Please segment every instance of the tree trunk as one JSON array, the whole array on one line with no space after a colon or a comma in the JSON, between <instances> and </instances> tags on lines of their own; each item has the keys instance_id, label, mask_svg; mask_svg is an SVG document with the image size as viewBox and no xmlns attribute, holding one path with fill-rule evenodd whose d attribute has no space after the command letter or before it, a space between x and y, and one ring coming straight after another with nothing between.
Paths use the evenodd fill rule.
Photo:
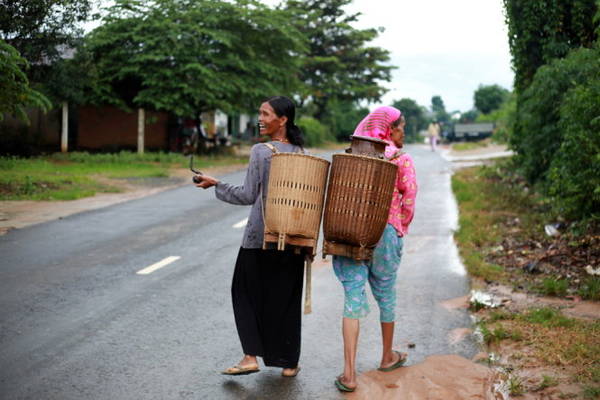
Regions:
<instances>
[{"instance_id":1,"label":"tree trunk","mask_svg":"<svg viewBox=\"0 0 600 400\"><path fill-rule=\"evenodd\" d=\"M145 112L143 108L139 108L138 111L138 131L137 150L138 154L143 154L144 152L144 145L145 123Z\"/></svg>"},{"instance_id":2,"label":"tree trunk","mask_svg":"<svg viewBox=\"0 0 600 400\"><path fill-rule=\"evenodd\" d=\"M66 153L64 152L68 152L68 101L67 103L66 101L62 103L62 121L61 144L61 152Z\"/></svg>"}]
</instances>

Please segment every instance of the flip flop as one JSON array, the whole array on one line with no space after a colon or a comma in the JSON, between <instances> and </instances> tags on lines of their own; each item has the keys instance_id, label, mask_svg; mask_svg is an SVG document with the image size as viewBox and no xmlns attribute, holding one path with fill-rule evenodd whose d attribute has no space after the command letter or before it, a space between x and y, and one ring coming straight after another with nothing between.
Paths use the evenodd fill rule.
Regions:
<instances>
[{"instance_id":1,"label":"flip flop","mask_svg":"<svg viewBox=\"0 0 600 400\"><path fill-rule=\"evenodd\" d=\"M292 378L297 376L301 369L299 366L298 366L293 374L289 374L289 375L283 373L283 370L281 375L284 377Z\"/></svg>"},{"instance_id":2,"label":"flip flop","mask_svg":"<svg viewBox=\"0 0 600 400\"><path fill-rule=\"evenodd\" d=\"M221 372L221 374L228 375L246 375L258 372L260 371L258 365L253 365L249 367L247 366L235 365L235 366L228 368L225 370Z\"/></svg>"},{"instance_id":3,"label":"flip flop","mask_svg":"<svg viewBox=\"0 0 600 400\"><path fill-rule=\"evenodd\" d=\"M398 361L392 365L388 367L381 367L376 370L384 372L389 372L394 370L402 366L406 361L408 356L407 353L402 353L397 351L393 351L400 356Z\"/></svg>"},{"instance_id":4,"label":"flip flop","mask_svg":"<svg viewBox=\"0 0 600 400\"><path fill-rule=\"evenodd\" d=\"M343 392L353 392L357 389L355 388L351 388L347 386L342 382L341 383L340 377L337 377L334 383L338 390L342 391Z\"/></svg>"}]
</instances>

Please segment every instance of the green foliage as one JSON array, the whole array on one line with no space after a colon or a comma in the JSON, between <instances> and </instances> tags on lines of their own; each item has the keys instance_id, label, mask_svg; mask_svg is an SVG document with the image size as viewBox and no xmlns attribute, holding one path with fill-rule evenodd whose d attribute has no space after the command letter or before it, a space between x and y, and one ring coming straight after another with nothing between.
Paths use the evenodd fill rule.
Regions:
<instances>
[{"instance_id":1,"label":"green foliage","mask_svg":"<svg viewBox=\"0 0 600 400\"><path fill-rule=\"evenodd\" d=\"M593 386L589 385L584 388L584 389L582 393L584 399L595 400L593 399L598 399L600 396L600 386Z\"/></svg>"},{"instance_id":2,"label":"green foliage","mask_svg":"<svg viewBox=\"0 0 600 400\"><path fill-rule=\"evenodd\" d=\"M510 139L511 146L518 152L517 160L525 176L529 182L533 182L545 179L550 165L557 155L557 151L561 146L566 127L560 124L562 102L569 90L581 85L588 85L592 79L600 75L600 48L582 49L574 51L564 59L557 60L539 69L533 81L529 87L520 97L514 133ZM580 121L579 126L591 123L589 119ZM571 157L580 151L564 156ZM593 135L594 131L589 131L589 135ZM573 129L571 134L575 134Z\"/></svg>"},{"instance_id":3,"label":"green foliage","mask_svg":"<svg viewBox=\"0 0 600 400\"><path fill-rule=\"evenodd\" d=\"M474 93L474 105L478 111L484 114L488 114L493 111L499 109L506 100L510 92L506 89L498 85L479 85L478 89Z\"/></svg>"},{"instance_id":4,"label":"green foliage","mask_svg":"<svg viewBox=\"0 0 600 400\"><path fill-rule=\"evenodd\" d=\"M589 277L583 281L578 291L578 293L583 299L596 301L600 301L600 278L596 277Z\"/></svg>"},{"instance_id":5,"label":"green foliage","mask_svg":"<svg viewBox=\"0 0 600 400\"><path fill-rule=\"evenodd\" d=\"M418 104L415 100L408 98L404 98L393 102L392 106L400 110L402 113L406 121L405 132L405 142L410 143L416 142L418 139L418 132L427 127L426 108Z\"/></svg>"},{"instance_id":6,"label":"green foliage","mask_svg":"<svg viewBox=\"0 0 600 400\"><path fill-rule=\"evenodd\" d=\"M555 0L504 0L513 68L515 72L515 90L520 94L529 86L538 68L554 59L566 56L570 50L581 46L591 47L596 37L594 30L597 26L593 20L598 8L596 0L573 0L569 1Z\"/></svg>"},{"instance_id":7,"label":"green foliage","mask_svg":"<svg viewBox=\"0 0 600 400\"><path fill-rule=\"evenodd\" d=\"M92 196L98 192L115 192L120 190L117 179L167 178L171 168L188 168L189 159L179 153L147 152L143 154L124 152L109 154L91 154L83 152L57 153L49 156L28 158L0 157L0 200L69 200ZM195 161L195 166L200 170L213 166L247 163L247 157L215 156L203 156ZM106 179L97 180L98 177L113 179L110 183L106 183Z\"/></svg>"},{"instance_id":8,"label":"green foliage","mask_svg":"<svg viewBox=\"0 0 600 400\"><path fill-rule=\"evenodd\" d=\"M542 380L538 386L535 390L536 391L540 391L550 387L553 387L558 385L558 380L554 377L546 375L542 375Z\"/></svg>"},{"instance_id":9,"label":"green foliage","mask_svg":"<svg viewBox=\"0 0 600 400\"><path fill-rule=\"evenodd\" d=\"M96 68L96 78L91 86L94 101L114 104L122 108L141 107L167 111L183 116L193 116L204 110L219 109L229 111L253 110L268 95L292 93L298 88L298 56L304 52L303 36L291 25L287 14L280 10L273 10L255 0L159 0L147 3L139 0L117 0L105 18L104 23L86 38L86 50L90 52Z\"/></svg>"},{"instance_id":10,"label":"green foliage","mask_svg":"<svg viewBox=\"0 0 600 400\"><path fill-rule=\"evenodd\" d=\"M336 139L334 135L332 135L327 126L321 123L315 118L305 116L298 119L297 124L300 128L304 135L307 147L312 147L320 145L329 142L335 141Z\"/></svg>"},{"instance_id":11,"label":"green foliage","mask_svg":"<svg viewBox=\"0 0 600 400\"><path fill-rule=\"evenodd\" d=\"M596 76L568 91L560 107L560 119L557 127L562 135L562 141L551 162L548 179L549 183L549 192L554 198L557 208L561 214L570 219L588 219L600 221L600 61L596 60ZM596 56L600 58L600 51L596 51Z\"/></svg>"},{"instance_id":12,"label":"green foliage","mask_svg":"<svg viewBox=\"0 0 600 400\"><path fill-rule=\"evenodd\" d=\"M474 109L461 113L459 120L460 123L470 123L476 121L478 116L480 114L478 110Z\"/></svg>"},{"instance_id":13,"label":"green foliage","mask_svg":"<svg viewBox=\"0 0 600 400\"><path fill-rule=\"evenodd\" d=\"M563 316L560 312L552 308L546 307L531 310L523 316L523 319L529 322L542 325L550 328L555 327L570 327L574 325L574 320Z\"/></svg>"},{"instance_id":14,"label":"green foliage","mask_svg":"<svg viewBox=\"0 0 600 400\"><path fill-rule=\"evenodd\" d=\"M519 396L523 394L524 394L525 390L522 379L516 375L511 375L508 381L508 384L509 394L513 396Z\"/></svg>"},{"instance_id":15,"label":"green foliage","mask_svg":"<svg viewBox=\"0 0 600 400\"><path fill-rule=\"evenodd\" d=\"M33 89L29 86L29 81L23 69L27 69L28 65L26 60L20 56L17 50L5 42L0 39L0 120L2 120L5 114L13 115L27 122L28 120L25 109L30 106L36 106L46 110L52 106L44 95Z\"/></svg>"},{"instance_id":16,"label":"green foliage","mask_svg":"<svg viewBox=\"0 0 600 400\"><path fill-rule=\"evenodd\" d=\"M378 101L387 90L378 82L390 80L392 67L385 64L389 61L389 51L368 44L378 36L379 31L373 28L361 30L353 28L351 24L357 21L359 14L347 15L343 8L352 2L349 0L308 0L304 1L286 0L283 7L290 15L290 22L308 39L309 49L306 55L301 58L302 66L299 79L305 84L300 94L303 101L313 101L316 105L315 117L321 121L325 120L330 99L357 102L362 100Z\"/></svg>"},{"instance_id":17,"label":"green foliage","mask_svg":"<svg viewBox=\"0 0 600 400\"><path fill-rule=\"evenodd\" d=\"M559 297L567 295L568 281L565 279L557 279L549 277L543 279L539 288L540 292L543 294L551 296L559 296Z\"/></svg>"},{"instance_id":18,"label":"green foliage","mask_svg":"<svg viewBox=\"0 0 600 400\"><path fill-rule=\"evenodd\" d=\"M81 35L82 30L78 25L87 19L91 4L91 0L29 0L25 1L3 1L0 5L0 38L16 48L19 52L29 63L40 66L40 73L44 65L48 65L61 58L60 53L70 46L74 46L74 40Z\"/></svg>"},{"instance_id":19,"label":"green foliage","mask_svg":"<svg viewBox=\"0 0 600 400\"><path fill-rule=\"evenodd\" d=\"M434 119L440 122L444 123L449 121L450 117L445 108L445 106L441 96L437 95L432 97L431 102L431 110L434 114Z\"/></svg>"},{"instance_id":20,"label":"green foliage","mask_svg":"<svg viewBox=\"0 0 600 400\"><path fill-rule=\"evenodd\" d=\"M511 93L506 100L500 107L499 109L493 111L488 114L481 114L477 117L476 122L495 122L495 128L492 137L495 142L500 143L507 143L513 130L516 116L516 102L517 96L513 93Z\"/></svg>"},{"instance_id":21,"label":"green foliage","mask_svg":"<svg viewBox=\"0 0 600 400\"><path fill-rule=\"evenodd\" d=\"M30 67L26 72L28 78L32 85L51 99L74 102L80 101L81 87L86 79L86 69L81 68L73 70L66 66L70 61L63 58L70 58L78 44L83 33L80 24L87 20L92 2L88 0L28 0L26 1L3 1L0 6L0 38L17 49L21 56L29 62Z\"/></svg>"},{"instance_id":22,"label":"green foliage","mask_svg":"<svg viewBox=\"0 0 600 400\"><path fill-rule=\"evenodd\" d=\"M338 141L347 141L353 133L355 128L358 124L370 111L366 108L358 106L356 102L339 100L334 98L329 100L326 113L323 121Z\"/></svg>"}]
</instances>

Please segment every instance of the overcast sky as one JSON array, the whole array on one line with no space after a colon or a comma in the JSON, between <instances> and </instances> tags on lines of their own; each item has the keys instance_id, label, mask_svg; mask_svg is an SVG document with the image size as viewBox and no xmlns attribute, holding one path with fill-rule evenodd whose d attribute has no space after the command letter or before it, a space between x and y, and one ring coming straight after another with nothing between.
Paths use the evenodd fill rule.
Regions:
<instances>
[{"instance_id":1,"label":"overcast sky","mask_svg":"<svg viewBox=\"0 0 600 400\"><path fill-rule=\"evenodd\" d=\"M393 73L392 81L384 85L390 90L383 98L382 105L405 97L412 98L422 105L429 107L433 95L441 95L448 111L459 110L463 112L473 108L473 93L480 84L496 84L512 90L513 74L511 68L506 26L504 22L502 0L355 0L346 10L351 13L358 12L362 14L355 28L385 27L385 31L374 41L374 45L390 50L391 64L398 67ZM265 4L276 5L280 0L263 0Z\"/></svg>"},{"instance_id":2,"label":"overcast sky","mask_svg":"<svg viewBox=\"0 0 600 400\"><path fill-rule=\"evenodd\" d=\"M382 26L386 29L374 43L390 51L392 64L399 68L394 71L392 82L386 85L390 90L383 99L385 104L404 97L414 98L421 105L429 106L432 95L441 95L448 111L458 110L467 111L473 107L473 93L480 84L498 84L511 90L514 75L511 69L507 30L504 20L502 0L420 0L416 1L396 0L355 0L348 10L362 13L358 28Z\"/></svg>"}]
</instances>

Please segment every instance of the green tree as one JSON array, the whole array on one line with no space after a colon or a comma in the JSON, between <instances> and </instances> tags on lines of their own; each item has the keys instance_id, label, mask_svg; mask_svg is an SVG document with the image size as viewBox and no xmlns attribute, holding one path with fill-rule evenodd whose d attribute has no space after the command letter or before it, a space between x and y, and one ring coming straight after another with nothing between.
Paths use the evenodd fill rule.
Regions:
<instances>
[{"instance_id":1,"label":"green tree","mask_svg":"<svg viewBox=\"0 0 600 400\"><path fill-rule=\"evenodd\" d=\"M13 115L25 121L29 121L25 111L26 107L36 106L46 110L51 106L48 99L42 94L30 87L28 79L24 71L28 66L27 61L21 57L16 49L0 39L0 121L7 115Z\"/></svg>"},{"instance_id":2,"label":"green tree","mask_svg":"<svg viewBox=\"0 0 600 400\"><path fill-rule=\"evenodd\" d=\"M117 0L104 19L104 24L89 34L86 40L85 50L91 54L95 68L91 99L96 102L114 104L122 108L141 107L167 111L184 116L193 116L204 110L219 109L226 111L255 109L258 103L269 95L292 93L298 88L298 56L304 52L303 37L291 25L287 14L280 10L273 10L254 0L223 1L219 0L157 0L149 3L138 0Z\"/></svg>"},{"instance_id":3,"label":"green tree","mask_svg":"<svg viewBox=\"0 0 600 400\"><path fill-rule=\"evenodd\" d=\"M584 86L592 79L600 75L600 46L593 49L581 49L573 51L569 56L563 59L558 59L547 65L539 68L531 84L521 96L521 104L517 108L517 128L510 139L511 147L517 151L517 160L529 182L544 181L549 167L562 143L564 130L560 125L560 108L566 94L576 86ZM589 132L589 134L598 134L598 132Z\"/></svg>"},{"instance_id":4,"label":"green tree","mask_svg":"<svg viewBox=\"0 0 600 400\"><path fill-rule=\"evenodd\" d=\"M506 13L506 22L508 26L509 43L512 56L512 62L515 73L515 90L519 94L525 90L532 81L535 73L539 67L557 58L565 57L571 49L582 47L591 47L596 37L594 30L598 27L594 23L593 18L597 10L597 0L573 0L569 1L559 0L503 0Z\"/></svg>"},{"instance_id":5,"label":"green tree","mask_svg":"<svg viewBox=\"0 0 600 400\"><path fill-rule=\"evenodd\" d=\"M324 121L338 141L347 141L360 121L369 113L368 108L362 107L355 102L340 100L334 98L329 100L328 109Z\"/></svg>"},{"instance_id":6,"label":"green tree","mask_svg":"<svg viewBox=\"0 0 600 400\"><path fill-rule=\"evenodd\" d=\"M459 120L460 123L470 123L475 122L479 114L478 110L474 109L461 113Z\"/></svg>"},{"instance_id":7,"label":"green tree","mask_svg":"<svg viewBox=\"0 0 600 400\"><path fill-rule=\"evenodd\" d=\"M360 14L347 15L343 8L352 2L349 0L309 0L305 1L287 0L284 4L284 9L292 15L291 21L301 33L308 38L308 52L302 60L300 79L305 85L300 95L303 101L309 100L315 103L315 117L320 120L324 120L331 100L335 99L343 102L378 101L387 90L379 84L384 81L390 81L392 67L386 64L389 60L389 51L368 44L379 35L379 29L356 29L351 26L356 21Z\"/></svg>"},{"instance_id":8,"label":"green tree","mask_svg":"<svg viewBox=\"0 0 600 400\"><path fill-rule=\"evenodd\" d=\"M501 106L507 99L510 92L506 89L496 84L494 85L479 85L478 89L474 93L474 104L477 110L483 114L488 114L493 111L499 109Z\"/></svg>"},{"instance_id":9,"label":"green tree","mask_svg":"<svg viewBox=\"0 0 600 400\"><path fill-rule=\"evenodd\" d=\"M445 105L440 95L434 95L431 100L431 110L434 114L434 118L439 122L445 123L449 121L450 117L445 108Z\"/></svg>"},{"instance_id":10,"label":"green tree","mask_svg":"<svg viewBox=\"0 0 600 400\"><path fill-rule=\"evenodd\" d=\"M510 135L514 128L516 113L516 94L512 91L508 96L507 100L501 105L499 109L493 111L488 114L479 114L477 117L476 122L495 122L495 127L493 135L493 140L498 143L508 143Z\"/></svg>"},{"instance_id":11,"label":"green tree","mask_svg":"<svg viewBox=\"0 0 600 400\"><path fill-rule=\"evenodd\" d=\"M15 48L28 61L31 66L27 72L29 80L36 84L44 84L51 79L51 75L56 73L53 69L53 64L64 57L64 53L71 53L76 46L78 40L82 35L80 24L88 18L91 0L29 0L25 1L13 0L7 0L0 3L0 38Z\"/></svg>"},{"instance_id":12,"label":"green tree","mask_svg":"<svg viewBox=\"0 0 600 400\"><path fill-rule=\"evenodd\" d=\"M405 140L407 143L416 142L418 138L418 132L427 127L426 109L418 104L415 100L408 98L403 98L393 102L392 106L400 110L405 118L406 123L405 130Z\"/></svg>"},{"instance_id":13,"label":"green tree","mask_svg":"<svg viewBox=\"0 0 600 400\"><path fill-rule=\"evenodd\" d=\"M600 223L600 68L599 73L584 84L579 85L569 91L561 105L559 127L563 136L562 142L551 162L549 177L550 194L554 197L559 213L567 218L577 220L590 220Z\"/></svg>"}]
</instances>

